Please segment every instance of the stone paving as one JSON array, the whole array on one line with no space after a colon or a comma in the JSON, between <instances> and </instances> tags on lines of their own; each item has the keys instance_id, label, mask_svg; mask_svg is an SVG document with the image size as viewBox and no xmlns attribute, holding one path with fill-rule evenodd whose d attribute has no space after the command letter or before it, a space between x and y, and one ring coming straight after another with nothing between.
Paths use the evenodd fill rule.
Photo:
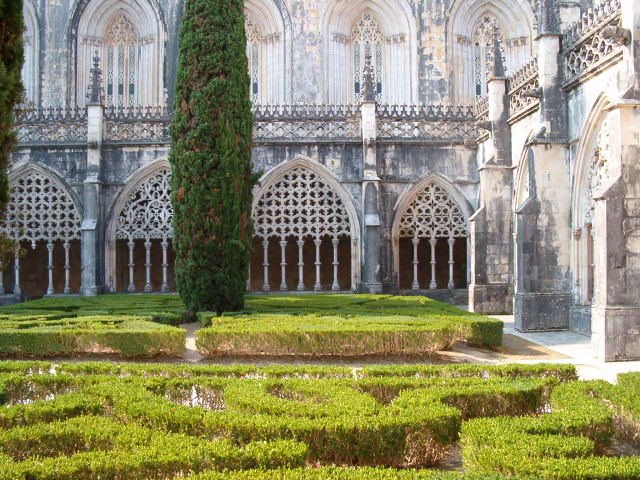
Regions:
<instances>
[{"instance_id":1,"label":"stone paving","mask_svg":"<svg viewBox=\"0 0 640 480\"><path fill-rule=\"evenodd\" d=\"M589 337L572 332L567 331L524 333L519 332L514 329L514 320L512 314L503 316L491 316L504 322L504 334L512 335L560 354L566 358L558 359L528 360L517 360L523 363L537 363L541 361L564 363L572 363L576 365L581 379L587 380L600 379L615 382L618 373L634 371L640 371L640 361L622 362L602 362L593 357L591 342Z\"/></svg>"}]
</instances>

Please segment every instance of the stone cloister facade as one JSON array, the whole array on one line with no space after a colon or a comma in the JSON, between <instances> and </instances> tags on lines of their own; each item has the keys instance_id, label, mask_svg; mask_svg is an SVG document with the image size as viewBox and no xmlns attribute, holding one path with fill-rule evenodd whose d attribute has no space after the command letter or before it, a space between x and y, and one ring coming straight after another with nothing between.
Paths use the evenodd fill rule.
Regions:
<instances>
[{"instance_id":1,"label":"stone cloister facade","mask_svg":"<svg viewBox=\"0 0 640 480\"><path fill-rule=\"evenodd\" d=\"M254 167L262 176L253 196L254 246L247 288L255 292L314 291L417 292L458 299L467 295L471 310L484 313L514 312L517 328L523 331L570 329L592 337L595 355L606 360L640 358L640 3L629 0L245 0L247 55L254 109ZM172 0L25 0L25 103L17 113L18 144L10 174L12 195L4 230L21 245L12 262L3 266L0 288L7 299L52 295L174 291L168 131L177 69L178 33L183 2Z\"/></svg>"}]
</instances>

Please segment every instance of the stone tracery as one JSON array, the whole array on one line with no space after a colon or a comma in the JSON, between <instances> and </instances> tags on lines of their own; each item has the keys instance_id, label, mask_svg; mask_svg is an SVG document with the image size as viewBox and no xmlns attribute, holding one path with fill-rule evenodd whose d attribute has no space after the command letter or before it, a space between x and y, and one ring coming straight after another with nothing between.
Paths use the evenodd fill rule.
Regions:
<instances>
[{"instance_id":1,"label":"stone tracery","mask_svg":"<svg viewBox=\"0 0 640 480\"><path fill-rule=\"evenodd\" d=\"M172 221L173 217L173 210L171 202L171 172L169 168L165 167L144 180L129 194L126 203L117 217L116 240L126 240L129 253L129 280L128 291L135 292L134 273L134 250L136 241L143 241L145 249L145 274L146 280L144 289L148 292L152 290L151 281L151 249L153 240L160 240L162 249L162 291L168 291L168 262L167 262L169 242L173 237Z\"/></svg>"},{"instance_id":2,"label":"stone tracery","mask_svg":"<svg viewBox=\"0 0 640 480\"><path fill-rule=\"evenodd\" d=\"M299 268L298 290L304 290L304 245L307 240L313 241L315 248L315 271L316 275L314 289L321 290L320 271L320 249L324 241L330 241L333 246L333 277L332 290L339 290L338 271L338 247L341 238L351 238L352 234L348 212L338 193L317 173L301 165L287 171L267 189L257 201L253 211L254 233L262 242L264 250L264 291L270 291L268 254L270 241L274 239L279 242L281 248L282 262L281 290L287 290L286 275L286 247L289 240L294 240L298 246Z\"/></svg>"},{"instance_id":3,"label":"stone tracery","mask_svg":"<svg viewBox=\"0 0 640 480\"><path fill-rule=\"evenodd\" d=\"M501 50L503 50L504 43L502 34L498 27L497 19L493 16L485 14L475 27L473 40L474 48L474 74L475 94L476 98L483 98L487 93L487 83L493 61L493 41L495 28L498 32L500 40Z\"/></svg>"},{"instance_id":4,"label":"stone tracery","mask_svg":"<svg viewBox=\"0 0 640 480\"><path fill-rule=\"evenodd\" d=\"M80 227L81 217L70 195L65 191L64 187L47 175L37 171L31 170L16 179L12 184L10 199L7 208L6 218L3 229L9 238L17 242L27 242L34 251L38 242L45 242L48 252L48 294L54 293L53 280L53 250L55 242L61 242L65 252L65 282L64 293L70 293L70 271L69 256L72 241L80 239ZM20 255L16 255L14 261L14 294L21 295L20 276ZM4 287L0 284L0 290L4 291Z\"/></svg>"},{"instance_id":5,"label":"stone tracery","mask_svg":"<svg viewBox=\"0 0 640 480\"><path fill-rule=\"evenodd\" d=\"M376 102L382 101L382 91L383 65L382 65L384 36L377 21L372 13L367 11L362 16L355 26L352 32L353 54L353 72L354 94L354 103L359 105L362 95L362 91L363 87L362 83L363 71L366 61L366 55L371 55L375 82L376 86Z\"/></svg>"},{"instance_id":6,"label":"stone tracery","mask_svg":"<svg viewBox=\"0 0 640 480\"><path fill-rule=\"evenodd\" d=\"M438 239L446 239L449 247L449 273L448 288L454 288L454 250L456 239L467 239L468 232L464 216L460 208L443 187L430 182L425 188L420 191L402 213L399 223L399 238L411 239L413 247L413 275L412 290L420 290L420 285L418 277L419 255L418 249L421 239L428 240L430 247L430 258L431 276L429 288L434 290L438 287L436 279L436 248Z\"/></svg>"}]
</instances>

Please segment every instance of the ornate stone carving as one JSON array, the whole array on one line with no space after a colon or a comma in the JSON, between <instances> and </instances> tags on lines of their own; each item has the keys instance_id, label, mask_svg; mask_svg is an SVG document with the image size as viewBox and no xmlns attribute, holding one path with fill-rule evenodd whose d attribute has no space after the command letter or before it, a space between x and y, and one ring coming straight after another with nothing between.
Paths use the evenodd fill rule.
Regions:
<instances>
[{"instance_id":1,"label":"ornate stone carving","mask_svg":"<svg viewBox=\"0 0 640 480\"><path fill-rule=\"evenodd\" d=\"M621 5L620 0L606 0L598 5L595 9L590 9L584 13L580 21L576 22L564 35L563 43L566 47L564 52L565 60L565 81L569 84L580 81L580 77L586 76L609 61L617 58L616 54L621 53L620 47L624 45L627 37L623 34L614 34L621 29Z\"/></svg>"},{"instance_id":2,"label":"ornate stone carving","mask_svg":"<svg viewBox=\"0 0 640 480\"><path fill-rule=\"evenodd\" d=\"M476 113L476 117L478 121L488 121L489 115L489 100L487 95L483 97L477 97L476 102L476 107L475 109Z\"/></svg>"},{"instance_id":3,"label":"ornate stone carving","mask_svg":"<svg viewBox=\"0 0 640 480\"><path fill-rule=\"evenodd\" d=\"M355 90L354 93L354 101L357 105L363 98L366 75L369 75L374 91L368 93L379 103L382 99L383 57L382 46L385 40L384 36L376 19L370 12L365 12L352 31L353 57L353 74Z\"/></svg>"},{"instance_id":4,"label":"ornate stone carving","mask_svg":"<svg viewBox=\"0 0 640 480\"><path fill-rule=\"evenodd\" d=\"M320 239L327 235L335 239L352 236L350 227L349 216L345 206L338 194L321 176L309 169L302 167L295 167L282 175L280 179L271 185L258 201L253 212L254 228L255 235L265 240L274 237L282 241L292 237L298 240L310 238Z\"/></svg>"},{"instance_id":5,"label":"ornate stone carving","mask_svg":"<svg viewBox=\"0 0 640 480\"><path fill-rule=\"evenodd\" d=\"M173 210L171 202L171 173L168 167L160 170L140 183L130 194L118 217L116 231L116 238L130 241L141 239L146 241L152 239L160 239L164 240L173 238L172 220L173 216Z\"/></svg>"},{"instance_id":6,"label":"ornate stone carving","mask_svg":"<svg viewBox=\"0 0 640 480\"><path fill-rule=\"evenodd\" d=\"M458 206L446 190L436 184L429 184L420 192L410 204L402 215L400 222L400 238L466 238L468 234L463 214Z\"/></svg>"},{"instance_id":7,"label":"ornate stone carving","mask_svg":"<svg viewBox=\"0 0 640 480\"><path fill-rule=\"evenodd\" d=\"M110 143L170 143L169 128L172 118L172 111L165 107L135 107L120 109L113 107L109 107L105 109L105 142Z\"/></svg>"},{"instance_id":8,"label":"ornate stone carving","mask_svg":"<svg viewBox=\"0 0 640 480\"><path fill-rule=\"evenodd\" d=\"M489 79L492 69L494 53L494 37L503 60L504 58L504 45L503 36L498 26L496 18L490 15L484 15L476 26L473 37L474 53L474 76L475 94L476 98L481 98L487 94L487 80Z\"/></svg>"},{"instance_id":9,"label":"ornate stone carving","mask_svg":"<svg viewBox=\"0 0 640 480\"><path fill-rule=\"evenodd\" d=\"M525 65L512 76L509 79L510 116L523 115L539 106L539 97L535 96L539 88L539 72L537 59L533 59L532 61Z\"/></svg>"},{"instance_id":10,"label":"ornate stone carving","mask_svg":"<svg viewBox=\"0 0 640 480\"><path fill-rule=\"evenodd\" d=\"M37 241L44 241L48 243L59 241L67 242L80 239L80 227L81 217L70 195L55 181L48 176L36 171L30 171L17 179L12 185L5 223L2 228L8 236L14 240L30 242L34 249Z\"/></svg>"},{"instance_id":11,"label":"ornate stone carving","mask_svg":"<svg viewBox=\"0 0 640 480\"><path fill-rule=\"evenodd\" d=\"M66 109L58 108L47 108L45 109L24 109L16 112L16 129L19 143L24 145L51 144L81 144L87 142L87 112L85 108Z\"/></svg>"},{"instance_id":12,"label":"ornate stone carving","mask_svg":"<svg viewBox=\"0 0 640 480\"><path fill-rule=\"evenodd\" d=\"M584 200L586 204L584 224L593 224L594 199L603 194L607 187L613 166L613 162L610 139L611 129L610 120L606 118L601 127L592 153L591 162L587 177L585 196Z\"/></svg>"}]
</instances>

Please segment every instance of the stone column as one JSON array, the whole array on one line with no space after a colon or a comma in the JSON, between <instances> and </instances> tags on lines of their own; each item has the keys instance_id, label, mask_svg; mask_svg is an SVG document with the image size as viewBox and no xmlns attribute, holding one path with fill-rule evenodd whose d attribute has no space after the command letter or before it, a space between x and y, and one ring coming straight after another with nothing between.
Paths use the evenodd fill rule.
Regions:
<instances>
[{"instance_id":1,"label":"stone column","mask_svg":"<svg viewBox=\"0 0 640 480\"><path fill-rule=\"evenodd\" d=\"M509 99L507 89L507 84L497 28L494 34L494 62L492 68L492 74L488 82L489 122L484 127L490 131L490 136L484 149L487 153L480 168L480 197L479 208L470 219L470 269L471 283L469 287L469 307L471 311L487 314L512 313L513 297L511 204L512 200L511 133L508 121L509 115Z\"/></svg>"},{"instance_id":2,"label":"stone column","mask_svg":"<svg viewBox=\"0 0 640 480\"><path fill-rule=\"evenodd\" d=\"M101 178L101 147L103 139L104 125L104 107L102 103L101 86L101 73L99 65L99 60L96 56L91 74L91 93L88 105L87 162L86 176L83 185L83 215L81 227L81 278L80 295L93 296L102 292L103 254L102 229L102 188L103 184Z\"/></svg>"},{"instance_id":3,"label":"stone column","mask_svg":"<svg viewBox=\"0 0 640 480\"><path fill-rule=\"evenodd\" d=\"M592 345L596 357L603 361L640 360L640 254L640 168L637 161L640 156L640 146L634 126L640 124L640 4L635 0L622 0L622 30L617 32L630 40L626 45L624 56L628 66L628 75L622 100L612 108L607 117L609 131L603 133L608 134L607 173L602 191L595 194L594 229L595 290L591 313Z\"/></svg>"},{"instance_id":4,"label":"stone column","mask_svg":"<svg viewBox=\"0 0 640 480\"><path fill-rule=\"evenodd\" d=\"M640 124L640 100L635 102L625 101L616 106L608 115L609 131L609 151L605 153L607 157L607 176L602 191L595 192L594 231L595 289L592 310L592 344L595 356L603 361L640 360L640 260L640 231L637 227L640 223L640 168L638 161L640 150L635 129L629 126Z\"/></svg>"},{"instance_id":5,"label":"stone column","mask_svg":"<svg viewBox=\"0 0 640 480\"><path fill-rule=\"evenodd\" d=\"M363 152L362 209L363 230L362 253L363 291L370 293L382 293L381 272L381 233L380 210L380 187L381 181L378 176L377 153L376 143L377 137L376 107L375 94L375 83L370 51L367 50L363 75L363 93L361 106L362 124Z\"/></svg>"},{"instance_id":6,"label":"stone column","mask_svg":"<svg viewBox=\"0 0 640 480\"><path fill-rule=\"evenodd\" d=\"M570 307L572 301L570 264L571 232L570 224L571 186L569 151L567 140L567 104L565 95L561 87L560 60L560 28L553 0L542 0L539 13L538 56L540 91L540 109L541 125L538 132L527 145L527 161L529 176L529 195L516 212L517 283L514 307L516 330L525 331L567 329L569 325Z\"/></svg>"},{"instance_id":7,"label":"stone column","mask_svg":"<svg viewBox=\"0 0 640 480\"><path fill-rule=\"evenodd\" d=\"M622 29L619 33L628 37L630 41L625 51L625 60L627 61L630 75L628 80L629 88L623 97L629 99L640 99L640 4L635 0L621 0L621 4L622 14L621 19Z\"/></svg>"}]
</instances>

